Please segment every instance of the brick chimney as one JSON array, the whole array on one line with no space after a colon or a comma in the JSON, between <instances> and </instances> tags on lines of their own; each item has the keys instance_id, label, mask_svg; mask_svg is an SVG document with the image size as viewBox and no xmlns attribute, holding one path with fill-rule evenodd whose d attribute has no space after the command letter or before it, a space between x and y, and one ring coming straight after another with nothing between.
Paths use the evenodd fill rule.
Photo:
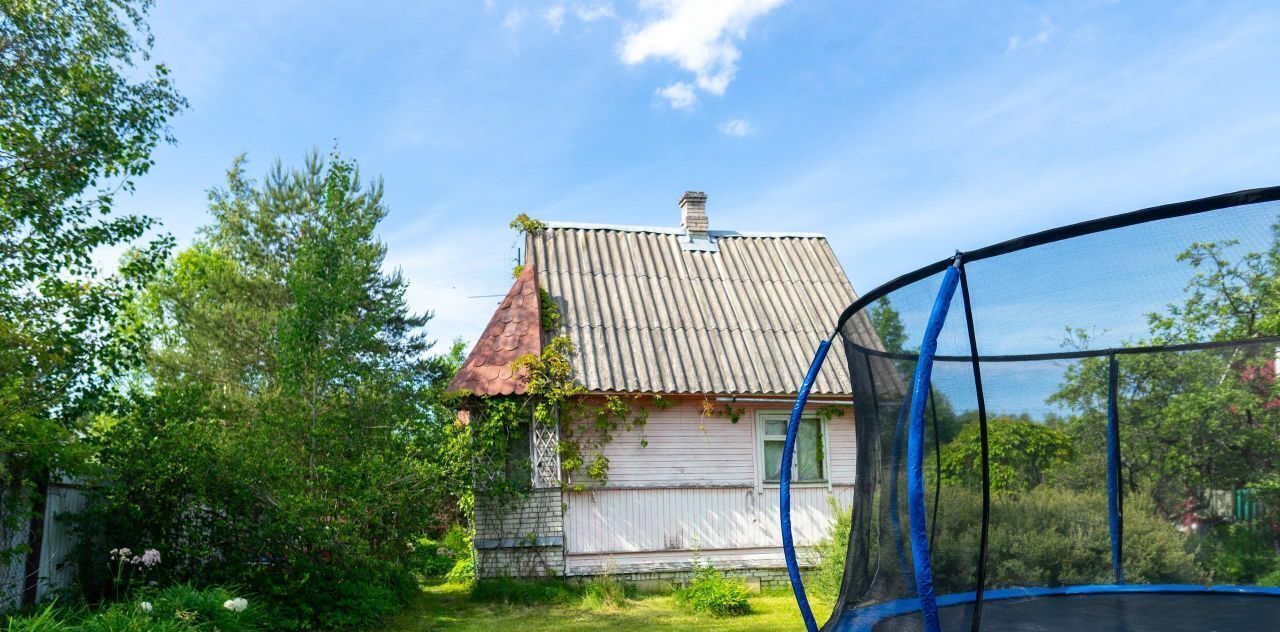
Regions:
<instances>
[{"instance_id":1,"label":"brick chimney","mask_svg":"<svg viewBox=\"0 0 1280 632\"><path fill-rule=\"evenodd\" d=\"M706 209L707 196L704 192L686 191L679 200L679 205L681 209L681 226L686 232L691 241L707 241L709 225Z\"/></svg>"}]
</instances>

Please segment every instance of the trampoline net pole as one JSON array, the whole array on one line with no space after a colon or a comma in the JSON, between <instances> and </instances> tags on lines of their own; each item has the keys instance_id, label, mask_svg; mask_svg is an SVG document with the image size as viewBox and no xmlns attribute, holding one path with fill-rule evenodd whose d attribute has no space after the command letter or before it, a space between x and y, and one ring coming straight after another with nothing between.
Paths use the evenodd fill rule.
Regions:
<instances>
[{"instance_id":1,"label":"trampoline net pole","mask_svg":"<svg viewBox=\"0 0 1280 632\"><path fill-rule=\"evenodd\" d=\"M794 546L790 512L790 495L791 469L800 420L810 392L828 353L831 343L830 339L821 342L799 390L788 425L784 447L781 459L779 479L780 513L780 523L784 556L791 585L807 630L811 632L818 632L818 627L810 607L800 574Z\"/></svg>"},{"instance_id":2,"label":"trampoline net pole","mask_svg":"<svg viewBox=\"0 0 1280 632\"><path fill-rule=\"evenodd\" d=\"M1108 365L1107 412L1107 481L1109 520L1113 569L1116 584L1125 584L1123 561L1123 507L1120 477L1120 448L1118 406L1118 358L1114 354L1109 357Z\"/></svg>"},{"instance_id":3,"label":"trampoline net pole","mask_svg":"<svg viewBox=\"0 0 1280 632\"><path fill-rule=\"evenodd\" d=\"M986 559L989 542L990 502L990 479L988 429L988 421L982 383L980 357L978 351L972 307L966 271L961 257L959 268L960 281L976 396L976 404L980 433L980 448L982 487L982 516L976 578L975 594L972 611L971 632L979 632L981 625L981 617L986 577Z\"/></svg>"}]
</instances>

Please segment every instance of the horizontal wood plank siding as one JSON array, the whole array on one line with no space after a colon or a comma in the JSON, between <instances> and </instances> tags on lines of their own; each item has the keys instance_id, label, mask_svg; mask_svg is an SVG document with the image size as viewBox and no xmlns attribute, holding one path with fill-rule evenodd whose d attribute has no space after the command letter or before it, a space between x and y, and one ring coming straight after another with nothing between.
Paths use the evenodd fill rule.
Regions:
<instances>
[{"instance_id":1,"label":"horizontal wood plank siding","mask_svg":"<svg viewBox=\"0 0 1280 632\"><path fill-rule=\"evenodd\" d=\"M609 460L609 485L619 487L685 487L692 486L755 485L756 442L755 431L756 416L759 411L789 411L789 404L734 404L733 409L742 412L736 424L724 415L705 416L703 399L699 397L667 398L674 404L665 410L657 409L645 398L632 406L646 406L650 414L645 426L628 431L618 429L612 433L613 439L600 449ZM854 480L854 426L851 409L842 406L843 415L831 418L828 424L829 456L829 471L834 485L852 485ZM581 433L583 444L589 443L594 432L589 429ZM707 397L714 409L723 413L725 406Z\"/></svg>"},{"instance_id":2,"label":"horizontal wood plank siding","mask_svg":"<svg viewBox=\"0 0 1280 632\"><path fill-rule=\"evenodd\" d=\"M758 495L752 487L739 488L637 489L605 489L565 493L566 510L565 515L566 551L567 555L655 552L689 552L693 550L770 549L781 545L778 489L767 488ZM794 535L798 546L813 546L825 537L833 517L829 499L833 497L840 506L849 507L852 501L853 487L836 485L830 492L824 487L802 487L793 490L792 509Z\"/></svg>"}]
</instances>

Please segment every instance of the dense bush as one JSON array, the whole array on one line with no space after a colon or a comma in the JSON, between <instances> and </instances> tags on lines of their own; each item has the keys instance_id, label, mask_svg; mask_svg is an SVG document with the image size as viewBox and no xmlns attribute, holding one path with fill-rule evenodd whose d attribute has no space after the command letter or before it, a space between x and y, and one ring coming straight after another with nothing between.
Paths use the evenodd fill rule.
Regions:
<instances>
[{"instance_id":1,"label":"dense bush","mask_svg":"<svg viewBox=\"0 0 1280 632\"><path fill-rule=\"evenodd\" d=\"M848 508L839 506L832 498L831 504L835 519L829 528L827 536L815 547L814 554L817 558L815 568L810 577L815 594L833 601L838 595L843 579L845 569L849 539L852 526L852 517Z\"/></svg>"},{"instance_id":2,"label":"dense bush","mask_svg":"<svg viewBox=\"0 0 1280 632\"><path fill-rule=\"evenodd\" d=\"M60 608L53 604L30 616L8 617L5 632L163 632L193 630L213 632L248 632L266 629L264 612L260 604L238 595L235 591L219 588L199 590L186 585L177 585L158 591L139 591L131 601L115 603L98 610L82 608Z\"/></svg>"},{"instance_id":3,"label":"dense bush","mask_svg":"<svg viewBox=\"0 0 1280 632\"><path fill-rule=\"evenodd\" d=\"M362 181L353 163L336 155L327 160L311 154L301 169L276 168L261 184L246 176L238 160L230 170L226 187L210 194L213 223L201 230L198 242L174 258L131 310L143 331L156 331L142 378L132 382L110 414L100 415L85 439L96 449L100 484L91 488L88 509L78 519L89 598L121 596L102 581L103 546L159 549L165 560L147 579L242 585L262 597L277 629L364 627L403 604L415 589L414 545L437 514L436 506L454 501L442 479L437 440L455 418L440 408L440 394L457 355L432 358L423 327L428 317L408 311L403 278L383 271L384 248L375 235L385 213L379 184Z\"/></svg>"},{"instance_id":4,"label":"dense bush","mask_svg":"<svg viewBox=\"0 0 1280 632\"><path fill-rule=\"evenodd\" d=\"M605 574L581 585L582 593L582 605L590 609L615 608L627 607L638 595L638 590L634 584L624 582L609 574Z\"/></svg>"},{"instance_id":5,"label":"dense bush","mask_svg":"<svg viewBox=\"0 0 1280 632\"><path fill-rule=\"evenodd\" d=\"M696 564L689 585L675 592L676 601L684 607L694 612L709 614L715 616L736 616L748 614L750 610L748 588L743 580L726 578L722 573L710 565Z\"/></svg>"},{"instance_id":6,"label":"dense bush","mask_svg":"<svg viewBox=\"0 0 1280 632\"><path fill-rule=\"evenodd\" d=\"M452 524L439 541L429 538L421 538L416 544L413 550L413 568L424 578L446 578L455 583L469 583L474 577L472 542L470 531L458 524Z\"/></svg>"},{"instance_id":7,"label":"dense bush","mask_svg":"<svg viewBox=\"0 0 1280 632\"><path fill-rule=\"evenodd\" d=\"M1250 528L1244 525L1220 525L1214 527L1200 539L1198 557L1215 583L1275 585L1280 579L1280 554L1277 549L1280 544L1275 534L1268 530ZM1272 583L1263 584L1263 578Z\"/></svg>"},{"instance_id":8,"label":"dense bush","mask_svg":"<svg viewBox=\"0 0 1280 632\"><path fill-rule=\"evenodd\" d=\"M989 536L987 585L992 587L1049 586L1113 582L1106 496L1102 493L1084 493L1042 486L1029 491L1005 495L992 502ZM1125 527L1125 572L1130 583L1200 583L1206 576L1188 549L1187 538L1170 524L1154 515L1154 506L1144 494L1134 494L1126 498ZM943 488L937 536L933 544L934 577L943 591L954 592L973 590L981 521L981 493L964 487L950 486Z\"/></svg>"}]
</instances>

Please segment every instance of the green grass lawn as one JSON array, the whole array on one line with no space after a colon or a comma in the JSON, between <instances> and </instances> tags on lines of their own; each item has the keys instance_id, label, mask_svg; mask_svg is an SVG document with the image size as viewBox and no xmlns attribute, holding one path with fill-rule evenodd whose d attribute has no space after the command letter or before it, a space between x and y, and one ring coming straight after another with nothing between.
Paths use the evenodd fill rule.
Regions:
<instances>
[{"instance_id":1,"label":"green grass lawn","mask_svg":"<svg viewBox=\"0 0 1280 632\"><path fill-rule=\"evenodd\" d=\"M589 609L580 605L546 605L526 606L476 602L471 599L467 587L454 584L436 584L424 587L421 594L407 610L395 617L388 627L393 632L445 631L506 632L582 632L600 630L684 630L729 631L795 630L804 628L793 597L789 592L773 592L751 595L751 614L739 617L721 618L690 614L680 609L670 595L644 595L622 608ZM813 603L813 609L821 621L830 608L829 603Z\"/></svg>"}]
</instances>

